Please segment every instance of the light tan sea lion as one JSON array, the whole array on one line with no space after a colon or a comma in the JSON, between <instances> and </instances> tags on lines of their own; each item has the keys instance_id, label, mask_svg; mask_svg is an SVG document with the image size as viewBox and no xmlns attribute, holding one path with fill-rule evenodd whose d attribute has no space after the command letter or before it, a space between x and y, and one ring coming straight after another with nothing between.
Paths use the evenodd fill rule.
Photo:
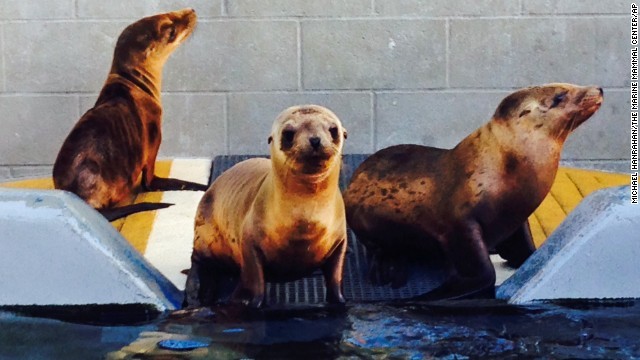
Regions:
<instances>
[{"instance_id":1,"label":"light tan sea lion","mask_svg":"<svg viewBox=\"0 0 640 360\"><path fill-rule=\"evenodd\" d=\"M185 306L209 305L216 295L216 278L223 272L238 272L241 280L232 297L252 307L260 307L264 300L265 281L292 281L310 274L317 268L322 268L327 289L327 301L331 303L343 303L342 284L342 270L347 243L344 205L338 185L341 163L341 153L346 132L337 116L327 109L315 104L288 108L280 114L275 121L269 138L271 159L253 158L237 164L222 174L208 189L199 205L195 221L195 236L191 270L187 279Z\"/></svg>"}]
</instances>

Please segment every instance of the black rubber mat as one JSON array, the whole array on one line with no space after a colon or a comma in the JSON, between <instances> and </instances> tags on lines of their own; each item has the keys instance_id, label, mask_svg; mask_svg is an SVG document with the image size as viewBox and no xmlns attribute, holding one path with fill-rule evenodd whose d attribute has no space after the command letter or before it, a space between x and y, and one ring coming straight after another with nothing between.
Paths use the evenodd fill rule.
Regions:
<instances>
[{"instance_id":1,"label":"black rubber mat","mask_svg":"<svg viewBox=\"0 0 640 360\"><path fill-rule=\"evenodd\" d=\"M361 244L357 242L353 232L348 230L348 249L344 267L343 282L344 297L349 301L362 302L391 300L412 298L423 294L441 284L444 279L444 273L439 269L433 269L420 267L411 269L411 275L406 286L394 289L389 286L375 286L367 279L367 272L368 268L366 250ZM310 304L323 303L325 296L324 279L319 271L312 275L297 281L286 283L267 283L267 304ZM343 166L340 179L340 185L341 191L345 189L354 171L367 156L363 154L350 154L343 157ZM219 156L214 159L211 176L212 182L223 172L238 162L257 156L247 155L230 155L228 156Z\"/></svg>"}]
</instances>

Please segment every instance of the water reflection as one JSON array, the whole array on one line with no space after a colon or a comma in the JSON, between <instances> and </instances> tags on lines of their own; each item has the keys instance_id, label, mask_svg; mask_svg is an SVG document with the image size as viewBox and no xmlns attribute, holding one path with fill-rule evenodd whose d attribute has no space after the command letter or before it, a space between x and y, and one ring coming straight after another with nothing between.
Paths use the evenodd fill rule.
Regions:
<instances>
[{"instance_id":1,"label":"water reflection","mask_svg":"<svg viewBox=\"0 0 640 360\"><path fill-rule=\"evenodd\" d=\"M640 305L634 301L610 304L570 303L541 305L533 307L515 307L496 300L470 300L438 303L360 304L339 308L320 306L273 308L257 311L247 311L242 308L230 306L174 312L142 324L122 326L83 324L18 315L8 312L0 312L0 358L106 358L115 359L156 358L213 359L392 359L555 358L640 358ZM210 346L188 351L175 351L159 348L158 343L165 339L200 341Z\"/></svg>"}]
</instances>

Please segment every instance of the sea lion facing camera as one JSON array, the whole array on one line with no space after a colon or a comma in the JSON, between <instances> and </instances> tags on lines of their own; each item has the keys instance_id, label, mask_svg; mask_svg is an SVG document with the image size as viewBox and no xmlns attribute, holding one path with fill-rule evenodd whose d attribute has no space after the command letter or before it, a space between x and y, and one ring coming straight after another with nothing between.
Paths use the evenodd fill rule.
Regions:
<instances>
[{"instance_id":1,"label":"sea lion facing camera","mask_svg":"<svg viewBox=\"0 0 640 360\"><path fill-rule=\"evenodd\" d=\"M343 303L342 284L342 270L347 243L344 205L338 185L343 143L346 133L339 119L328 109L315 105L290 107L281 113L274 122L269 140L271 159L255 158L238 163L218 177L204 195L197 210L192 263L186 285L184 305L189 307L212 304L218 295L217 283L222 273L235 273L240 275L240 281L231 298L253 307L260 307L264 301L265 281L292 281L310 274L317 268L322 269L327 290L326 300L331 303Z\"/></svg>"},{"instance_id":2,"label":"sea lion facing camera","mask_svg":"<svg viewBox=\"0 0 640 360\"><path fill-rule=\"evenodd\" d=\"M160 96L163 66L171 53L192 33L196 23L196 14L192 8L177 11L143 18L125 28L117 40L110 72L94 106L82 116L65 140L59 152L53 168L53 179L55 188L73 192L100 211L110 220L135 212L168 206L170 204L138 204L122 207L116 207L119 203L129 201L138 190L206 190L207 186L176 179L160 178L154 175L155 163L161 140L161 127L162 109Z\"/></svg>"},{"instance_id":3,"label":"sea lion facing camera","mask_svg":"<svg viewBox=\"0 0 640 360\"><path fill-rule=\"evenodd\" d=\"M355 172L344 195L348 223L371 256L370 276L375 283L400 286L406 282L406 261L412 259L424 262L432 259L444 261L448 275L444 284L425 295L424 299L438 299L470 296L494 287L495 272L489 257L489 250L495 249L514 266L520 266L535 249L526 220L549 192L558 167L562 146L568 135L599 108L603 99L601 87L581 87L569 84L551 84L518 90L502 100L490 122L478 129L450 150L414 145L399 145L380 150L364 161Z\"/></svg>"}]
</instances>

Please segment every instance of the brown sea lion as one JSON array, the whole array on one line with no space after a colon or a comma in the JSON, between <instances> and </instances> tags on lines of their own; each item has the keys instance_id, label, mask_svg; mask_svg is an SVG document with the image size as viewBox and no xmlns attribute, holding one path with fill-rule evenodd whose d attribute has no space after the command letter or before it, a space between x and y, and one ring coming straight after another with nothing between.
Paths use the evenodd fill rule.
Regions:
<instances>
[{"instance_id":1,"label":"brown sea lion","mask_svg":"<svg viewBox=\"0 0 640 360\"><path fill-rule=\"evenodd\" d=\"M64 142L59 152L53 168L53 179L55 188L73 192L100 211L110 220L134 212L168 206L170 204L138 204L122 207L115 207L122 202L130 202L134 194L141 190L206 190L207 186L176 179L160 178L154 175L155 161L161 141L161 128L162 108L160 95L163 66L171 53L192 33L196 23L196 12L190 8L144 18L128 26L118 38L109 75L94 106L81 117Z\"/></svg>"},{"instance_id":2,"label":"brown sea lion","mask_svg":"<svg viewBox=\"0 0 640 360\"><path fill-rule=\"evenodd\" d=\"M416 145L399 145L380 150L367 159L357 168L344 195L348 223L371 256L370 276L374 283L400 286L407 282L406 264L410 259L425 262L436 260L444 262L448 275L443 285L425 295L424 299L437 299L465 297L492 290L495 283L495 272L489 257L489 250L495 249L514 266L520 266L535 249L528 227L527 219L547 195L554 180L563 144L569 134L599 108L603 99L602 89L597 87L581 87L569 84L551 84L518 90L502 100L491 120L464 139L453 149L448 150Z\"/></svg>"},{"instance_id":3,"label":"brown sea lion","mask_svg":"<svg viewBox=\"0 0 640 360\"><path fill-rule=\"evenodd\" d=\"M287 108L275 120L269 140L271 159L255 158L238 163L218 177L204 195L197 210L192 263L186 285L184 305L189 307L212 304L219 295L216 286L222 273L239 273L240 279L231 299L253 307L260 307L264 301L265 281L292 281L310 274L317 268L322 269L327 290L326 300L331 303L343 303L342 284L342 270L347 243L344 205L338 185L341 162L341 153L346 132L337 116L327 109L314 104Z\"/></svg>"}]
</instances>

